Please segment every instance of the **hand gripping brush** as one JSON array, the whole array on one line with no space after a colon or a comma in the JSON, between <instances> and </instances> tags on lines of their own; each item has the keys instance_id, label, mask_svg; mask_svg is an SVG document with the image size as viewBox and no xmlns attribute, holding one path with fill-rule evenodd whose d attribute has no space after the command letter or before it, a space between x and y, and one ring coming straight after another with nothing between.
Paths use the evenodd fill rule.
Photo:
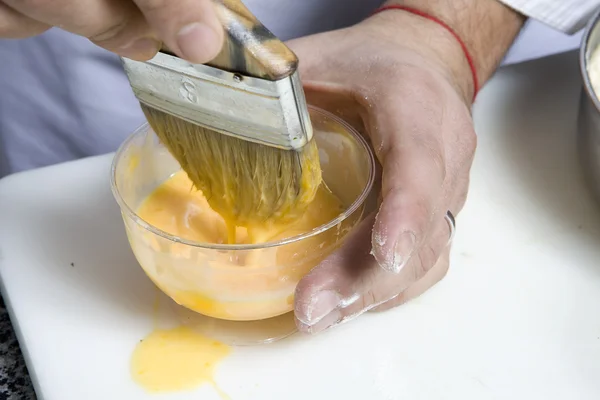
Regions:
<instances>
[{"instance_id":1,"label":"hand gripping brush","mask_svg":"<svg viewBox=\"0 0 600 400\"><path fill-rule=\"evenodd\" d=\"M313 199L321 182L321 174L318 153L303 91L298 74L298 60L295 54L260 23L250 11L238 0L213 0L225 32L225 42L219 55L207 65L189 63L164 49L146 63L123 58L124 69L151 127L191 179L196 188L202 191L212 208L223 216L228 225L230 242L235 240L235 226L250 226L272 222L284 222L297 218Z\"/></svg>"}]
</instances>

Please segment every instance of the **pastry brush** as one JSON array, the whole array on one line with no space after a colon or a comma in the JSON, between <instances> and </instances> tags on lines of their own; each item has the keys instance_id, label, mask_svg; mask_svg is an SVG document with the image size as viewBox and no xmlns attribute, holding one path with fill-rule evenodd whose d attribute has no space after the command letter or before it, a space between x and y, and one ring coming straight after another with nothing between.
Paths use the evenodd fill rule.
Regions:
<instances>
[{"instance_id":1,"label":"pastry brush","mask_svg":"<svg viewBox=\"0 0 600 400\"><path fill-rule=\"evenodd\" d=\"M188 175L195 187L203 192L212 208L224 217L228 225L230 242L236 226L251 226L269 221L284 222L298 217L312 200L321 182L321 172L318 154L304 94L298 72L298 59L292 51L257 20L240 0L214 0L214 4L225 31L223 48L216 58L206 64L192 64L176 56L165 47L150 61L140 62L123 58L124 68L132 88L153 130Z\"/></svg>"}]
</instances>

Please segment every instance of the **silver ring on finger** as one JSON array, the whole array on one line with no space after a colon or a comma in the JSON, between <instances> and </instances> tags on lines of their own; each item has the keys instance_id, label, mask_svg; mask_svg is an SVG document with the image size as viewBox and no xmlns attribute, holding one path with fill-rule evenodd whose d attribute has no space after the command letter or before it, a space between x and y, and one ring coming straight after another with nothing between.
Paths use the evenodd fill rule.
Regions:
<instances>
[{"instance_id":1,"label":"silver ring on finger","mask_svg":"<svg viewBox=\"0 0 600 400\"><path fill-rule=\"evenodd\" d=\"M454 237L456 229L456 224L454 215L448 210L445 215L445 219L448 225L449 229L449 236L448 243L449 245L452 241Z\"/></svg>"}]
</instances>

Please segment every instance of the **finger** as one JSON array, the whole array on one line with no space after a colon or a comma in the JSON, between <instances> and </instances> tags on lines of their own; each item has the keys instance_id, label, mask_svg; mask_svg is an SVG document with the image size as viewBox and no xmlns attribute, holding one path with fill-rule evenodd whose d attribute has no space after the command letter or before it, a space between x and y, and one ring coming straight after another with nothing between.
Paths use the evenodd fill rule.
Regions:
<instances>
[{"instance_id":1,"label":"finger","mask_svg":"<svg viewBox=\"0 0 600 400\"><path fill-rule=\"evenodd\" d=\"M430 267L434 265L448 240L448 228L433 236L431 244L425 247L408 264L400 273L392 273L381 268L371 254L370 235L375 217L373 213L358 226L348 237L340 249L326 259L299 282L295 294L295 312L298 328L301 332L315 333L351 319L394 298L420 279Z\"/></svg>"},{"instance_id":2,"label":"finger","mask_svg":"<svg viewBox=\"0 0 600 400\"><path fill-rule=\"evenodd\" d=\"M460 128L470 129L466 126L458 126L456 122L465 119L466 107L456 106L456 99L448 98L441 85L425 85L421 83L414 89L404 87L400 90L390 90L386 98L377 99L381 110L371 122L369 129L376 153L383 167L382 186L382 202L375 224L372 237L373 254L383 269L397 273L403 269L411 258L427 240L433 222L446 212L444 205L445 186L452 189L456 177L460 171L455 162L447 163L444 140L452 141ZM401 107L390 107L393 103Z\"/></svg>"},{"instance_id":3,"label":"finger","mask_svg":"<svg viewBox=\"0 0 600 400\"><path fill-rule=\"evenodd\" d=\"M140 11L133 2L121 0L56 0L52 1L36 0L3 0L6 4L23 14L31 18L46 24L59 27L65 30L88 38L96 44L120 55L134 59L143 60L151 58L160 49L160 42L151 30Z\"/></svg>"},{"instance_id":4,"label":"finger","mask_svg":"<svg viewBox=\"0 0 600 400\"><path fill-rule=\"evenodd\" d=\"M32 19L14 10L0 1L0 38L7 39L17 39L31 37L39 34L50 28L50 26Z\"/></svg>"},{"instance_id":5,"label":"finger","mask_svg":"<svg viewBox=\"0 0 600 400\"><path fill-rule=\"evenodd\" d=\"M404 304L409 301L418 297L444 278L449 269L449 262L450 246L444 250L434 266L420 279L414 283L404 291L394 298L369 311L376 312L386 311Z\"/></svg>"},{"instance_id":6,"label":"finger","mask_svg":"<svg viewBox=\"0 0 600 400\"><path fill-rule=\"evenodd\" d=\"M134 0L149 23L156 31L169 48L183 58L195 63L205 63L213 59L220 51L223 44L223 29L211 0Z\"/></svg>"},{"instance_id":7,"label":"finger","mask_svg":"<svg viewBox=\"0 0 600 400\"><path fill-rule=\"evenodd\" d=\"M449 268L449 260L451 243L448 244L435 264L423 277L410 286L396 297L371 310L377 312L387 310L403 304L419 296L443 278L446 274ZM469 164L465 164L461 169L461 173L452 186L453 189L449 189L450 185L445 185L446 189L444 198L448 199L449 208L453 215L457 215L462 209L465 203L469 184ZM450 226L452 222L444 218L444 221L438 221L436 231L438 235L441 235L440 242L445 237L450 238L455 228Z\"/></svg>"}]
</instances>

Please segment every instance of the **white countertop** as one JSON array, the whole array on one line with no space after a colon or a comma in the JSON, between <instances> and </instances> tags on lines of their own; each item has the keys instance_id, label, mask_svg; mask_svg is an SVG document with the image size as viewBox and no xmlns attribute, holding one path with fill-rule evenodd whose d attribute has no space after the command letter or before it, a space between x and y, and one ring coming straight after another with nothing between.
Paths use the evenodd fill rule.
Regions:
<instances>
[{"instance_id":1,"label":"white countertop","mask_svg":"<svg viewBox=\"0 0 600 400\"><path fill-rule=\"evenodd\" d=\"M596 400L600 398L600 207L592 200L583 183L576 155L575 132L580 82L576 54L572 53L502 69L481 93L474 111L480 144L472 174L471 193L465 209L458 218L450 273L440 284L420 298L396 310L381 314L371 314L312 339L297 335L269 346L238 348L220 366L216 380L233 400L367 399L438 400L559 399ZM127 362L136 343L151 331L155 289L139 268L128 247L118 209L111 196L108 181L109 155L14 175L0 181L0 274L3 294L9 308L40 400L153 399L131 381ZM162 399L220 399L213 389L205 385L194 395L183 393L155 397Z\"/></svg>"}]
</instances>

